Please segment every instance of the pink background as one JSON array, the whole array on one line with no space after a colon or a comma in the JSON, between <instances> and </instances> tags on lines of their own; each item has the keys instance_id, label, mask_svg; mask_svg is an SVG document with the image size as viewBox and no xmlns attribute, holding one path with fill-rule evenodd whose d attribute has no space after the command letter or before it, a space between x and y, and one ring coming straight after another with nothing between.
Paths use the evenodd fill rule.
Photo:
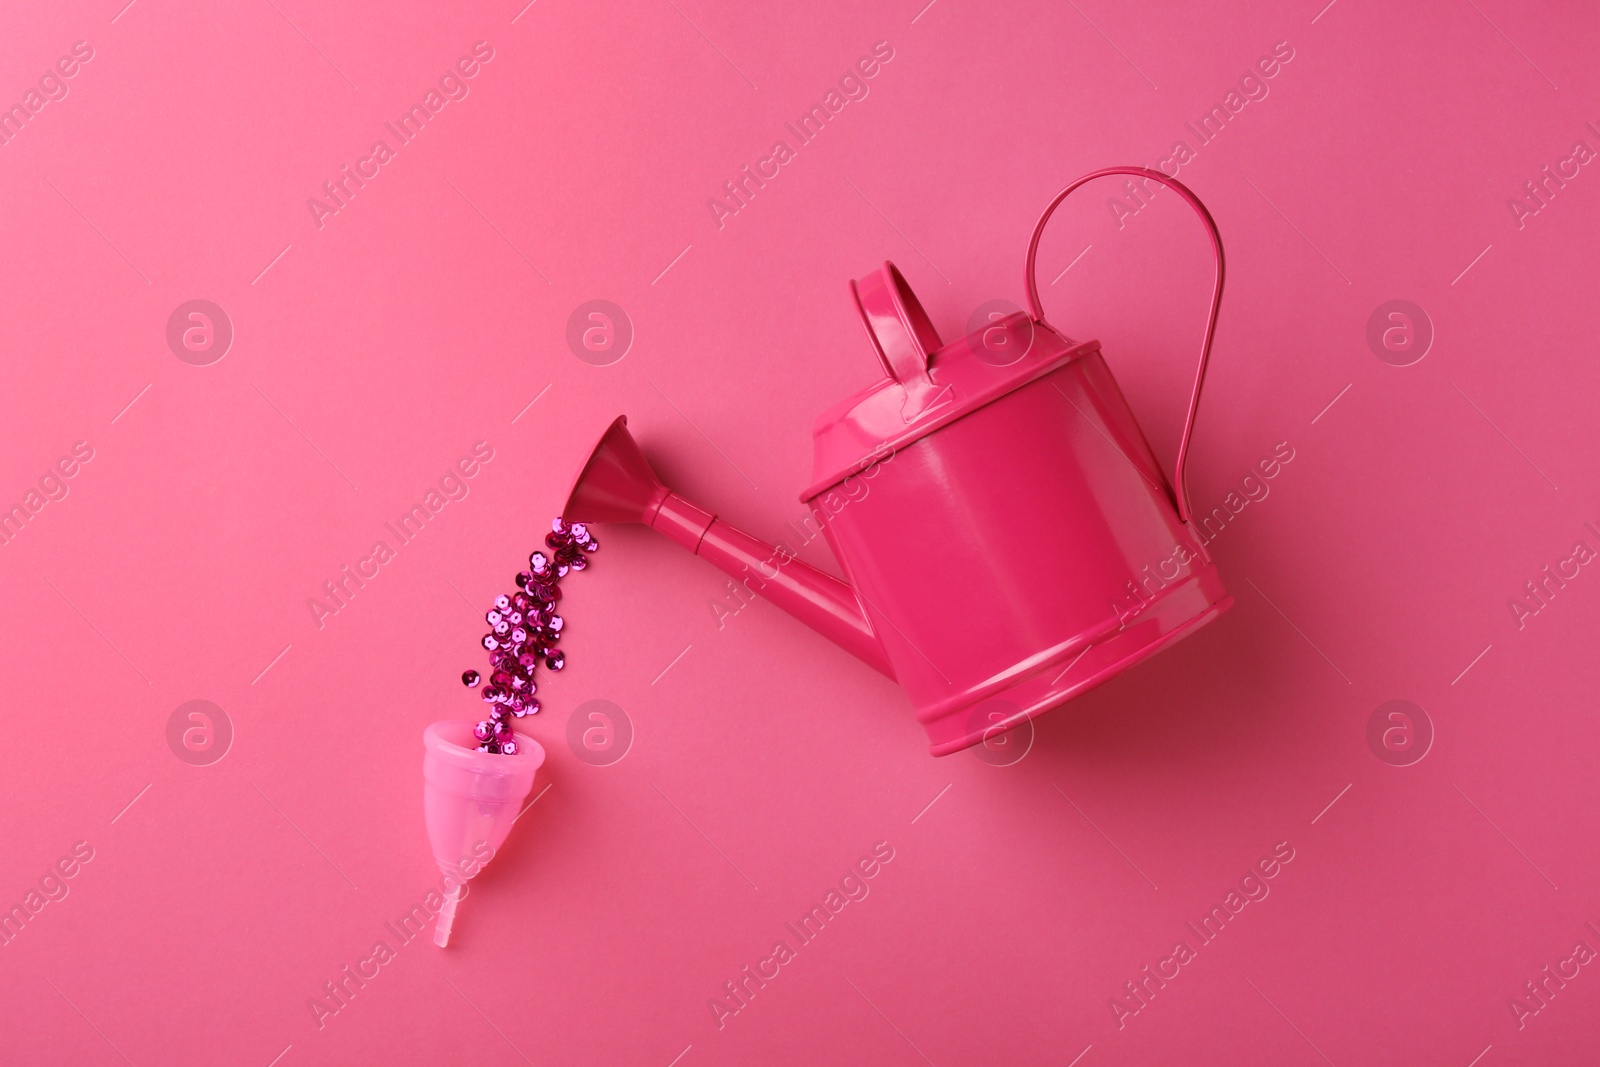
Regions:
<instances>
[{"instance_id":1,"label":"pink background","mask_svg":"<svg viewBox=\"0 0 1600 1067\"><path fill-rule=\"evenodd\" d=\"M1 151L0 505L17 503L82 440L94 456L0 553L3 601L0 904L18 903L79 840L94 856L0 953L0 1060L9 1063L608 1063L1577 1064L1600 1042L1600 968L1585 966L1520 1026L1510 1000L1600 934L1595 701L1600 578L1587 566L1519 629L1507 602L1600 524L1594 262L1600 180L1587 165L1520 227L1506 202L1600 123L1596 16L1588 5L1297 3L1003 5L963 3L740 5L693 0L380 5L94 0L0 13L0 103L19 99L80 39L94 55ZM420 730L433 719L478 715L457 674L480 663L481 616L555 510L583 447L623 411L671 484L758 535L780 537L809 473L811 419L877 373L843 286L894 258L948 337L987 299L1018 300L1027 229L1051 194L1082 171L1157 161L1280 40L1294 56L1180 173L1216 214L1230 257L1229 284L1188 474L1197 508L1215 507L1282 441L1296 456L1211 546L1238 605L1191 639L1039 722L1030 751L1007 767L964 753L936 761L895 686L763 603L715 625L723 577L646 531L602 529L597 567L569 582L570 662L530 729L550 748L543 793L464 903L450 949L412 941L320 1028L307 1000L365 956L434 881L420 816ZM1170 195L1117 228L1101 188L1070 202L1044 244L1040 274L1052 320L1077 338L1098 337L1159 452L1170 457L1210 274L1198 227ZM706 203L881 40L895 55L816 140L720 229ZM469 87L320 229L306 205L480 39L494 50ZM306 605L481 440L495 458L320 630ZM720 1028L709 1004L879 841L895 856L819 936ZM1152 966L1279 841L1295 852L1257 901L1120 1026L1110 1000ZM567 348L568 315L596 297L624 307L638 335L621 362L594 367ZM1391 298L1420 304L1437 335L1421 362L1393 367L1368 349L1368 316ZM167 347L167 317L195 297L221 305L236 335L221 361L193 367ZM598 697L622 707L636 734L625 759L595 767L566 744L571 709ZM1437 734L1421 762L1393 767L1368 748L1367 720L1393 698L1421 706ZM216 702L236 731L224 760L193 767L168 748L168 717L193 698ZM951 559L949 625L962 626L961 560Z\"/></svg>"}]
</instances>

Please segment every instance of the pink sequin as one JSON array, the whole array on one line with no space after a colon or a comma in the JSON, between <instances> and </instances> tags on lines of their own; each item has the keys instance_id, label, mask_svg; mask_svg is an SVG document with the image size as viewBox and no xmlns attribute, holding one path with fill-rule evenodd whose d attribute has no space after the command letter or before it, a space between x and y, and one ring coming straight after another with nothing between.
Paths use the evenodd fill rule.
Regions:
<instances>
[{"instance_id":1,"label":"pink sequin","mask_svg":"<svg viewBox=\"0 0 1600 1067\"><path fill-rule=\"evenodd\" d=\"M512 755L520 750L508 720L538 713L542 705L533 695L537 691L536 673L541 661L552 672L565 667L565 654L553 644L564 630L564 619L555 613L555 605L562 597L561 580L571 572L585 570L590 562L585 556L600 547L584 523L568 525L559 517L553 520L543 543L549 551L535 550L528 555L528 570L515 573L516 593L498 595L486 617L492 631L482 637L482 645L489 652L490 682L480 693L491 715L474 729L479 751ZM482 677L471 669L462 674L463 685L476 688Z\"/></svg>"}]
</instances>

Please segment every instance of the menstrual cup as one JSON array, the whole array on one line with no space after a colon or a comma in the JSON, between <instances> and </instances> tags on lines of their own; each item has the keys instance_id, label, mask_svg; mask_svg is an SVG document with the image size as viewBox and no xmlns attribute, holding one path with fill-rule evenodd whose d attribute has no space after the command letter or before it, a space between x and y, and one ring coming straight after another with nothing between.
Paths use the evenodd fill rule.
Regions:
<instances>
[{"instance_id":1,"label":"menstrual cup","mask_svg":"<svg viewBox=\"0 0 1600 1067\"><path fill-rule=\"evenodd\" d=\"M424 730L424 814L432 852L440 871L449 876L450 889L437 917L434 940L439 947L446 947L465 879L474 875L501 846L533 786L536 773L546 757L543 748L533 739L517 732L518 753L508 755L478 751L471 722L448 720L434 723Z\"/></svg>"}]
</instances>

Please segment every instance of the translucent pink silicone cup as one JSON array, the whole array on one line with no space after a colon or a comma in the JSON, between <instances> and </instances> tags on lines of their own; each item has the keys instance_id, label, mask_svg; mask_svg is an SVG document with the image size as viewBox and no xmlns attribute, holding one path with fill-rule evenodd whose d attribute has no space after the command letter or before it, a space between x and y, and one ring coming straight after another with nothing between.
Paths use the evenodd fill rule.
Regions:
<instances>
[{"instance_id":1,"label":"translucent pink silicone cup","mask_svg":"<svg viewBox=\"0 0 1600 1067\"><path fill-rule=\"evenodd\" d=\"M519 751L514 756L477 751L472 722L449 720L434 723L424 730L424 815L432 852L439 869L454 882L437 917L434 939L437 946L446 947L465 880L473 876L501 846L533 786L536 775L545 758L545 750L529 736L515 733Z\"/></svg>"}]
</instances>

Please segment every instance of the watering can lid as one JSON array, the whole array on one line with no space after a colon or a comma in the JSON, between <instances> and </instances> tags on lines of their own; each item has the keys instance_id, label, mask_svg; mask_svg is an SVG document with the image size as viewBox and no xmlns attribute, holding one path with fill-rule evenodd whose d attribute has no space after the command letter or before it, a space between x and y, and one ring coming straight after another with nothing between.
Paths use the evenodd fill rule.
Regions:
<instances>
[{"instance_id":1,"label":"watering can lid","mask_svg":"<svg viewBox=\"0 0 1600 1067\"><path fill-rule=\"evenodd\" d=\"M1077 358L1099 350L1098 341L1075 342L1022 310L995 320L957 341L944 344L898 269L888 261L880 271L849 284L854 303L887 376L824 412L815 422L813 483L799 497L804 503L917 440Z\"/></svg>"}]
</instances>

